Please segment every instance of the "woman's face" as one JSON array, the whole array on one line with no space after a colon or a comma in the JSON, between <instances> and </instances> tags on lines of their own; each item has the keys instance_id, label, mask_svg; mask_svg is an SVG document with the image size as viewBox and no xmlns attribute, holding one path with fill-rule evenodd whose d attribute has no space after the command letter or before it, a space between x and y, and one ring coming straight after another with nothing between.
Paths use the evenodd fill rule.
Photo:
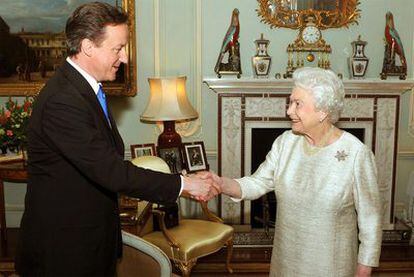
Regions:
<instances>
[{"instance_id":1,"label":"woman's face","mask_svg":"<svg viewBox=\"0 0 414 277\"><path fill-rule=\"evenodd\" d=\"M296 133L307 134L311 133L314 128L320 125L320 120L323 119L323 113L316 110L315 105L314 99L309 91L299 87L294 87L290 96L289 109L288 107L287 114L291 118L292 126L292 130Z\"/></svg>"}]
</instances>

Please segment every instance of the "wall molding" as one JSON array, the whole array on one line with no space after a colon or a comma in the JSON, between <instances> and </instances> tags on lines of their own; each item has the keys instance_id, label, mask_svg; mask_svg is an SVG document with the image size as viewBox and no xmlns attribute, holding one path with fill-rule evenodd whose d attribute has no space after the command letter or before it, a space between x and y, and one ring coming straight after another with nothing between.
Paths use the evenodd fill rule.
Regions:
<instances>
[{"instance_id":1,"label":"wall molding","mask_svg":"<svg viewBox=\"0 0 414 277\"><path fill-rule=\"evenodd\" d=\"M208 158L217 159L218 153L218 151L216 150L206 150L207 159ZM131 152L132 151L129 150L125 151L124 156L125 154L125 160L131 160L132 156L131 157Z\"/></svg>"},{"instance_id":2,"label":"wall molding","mask_svg":"<svg viewBox=\"0 0 414 277\"><path fill-rule=\"evenodd\" d=\"M160 73L160 64L161 66L160 59L160 0L154 0L153 3L153 12L154 22L153 20L154 28L154 75L159 77Z\"/></svg>"},{"instance_id":3,"label":"wall molding","mask_svg":"<svg viewBox=\"0 0 414 277\"><path fill-rule=\"evenodd\" d=\"M191 75L187 78L194 80L191 90L187 90L187 94L190 92L193 97L194 101L193 105L199 115L197 119L193 121L176 124L176 131L183 137L188 137L196 135L201 138L202 108L202 87L203 83L202 62L202 0L196 0L192 6L192 15L195 26L192 33L193 37L193 44L190 61L191 61ZM165 19L165 16L161 16L161 13L166 11L166 1L160 2L160 0L154 0L153 10L154 16L154 76L160 76L161 72L166 72L167 70L162 68L161 61L161 56L165 61L166 51L168 46L165 37L166 31L166 23L161 21L161 17ZM155 130L158 134L162 132L163 126L162 124L156 124ZM165 39L161 40L161 34Z\"/></svg>"},{"instance_id":4,"label":"wall molding","mask_svg":"<svg viewBox=\"0 0 414 277\"><path fill-rule=\"evenodd\" d=\"M408 134L412 137L414 137L414 88L412 88L410 94L410 99L409 112L408 127L407 125L408 130Z\"/></svg>"},{"instance_id":5,"label":"wall molding","mask_svg":"<svg viewBox=\"0 0 414 277\"><path fill-rule=\"evenodd\" d=\"M5 207L6 212L23 212L24 210L24 205L22 204L7 204L6 202Z\"/></svg>"},{"instance_id":6,"label":"wall molding","mask_svg":"<svg viewBox=\"0 0 414 277\"><path fill-rule=\"evenodd\" d=\"M216 150L206 150L207 159L208 158L210 158L217 159L218 155L218 151Z\"/></svg>"},{"instance_id":7,"label":"wall molding","mask_svg":"<svg viewBox=\"0 0 414 277\"><path fill-rule=\"evenodd\" d=\"M401 150L403 151L398 151L398 159L414 159L414 150Z\"/></svg>"}]
</instances>

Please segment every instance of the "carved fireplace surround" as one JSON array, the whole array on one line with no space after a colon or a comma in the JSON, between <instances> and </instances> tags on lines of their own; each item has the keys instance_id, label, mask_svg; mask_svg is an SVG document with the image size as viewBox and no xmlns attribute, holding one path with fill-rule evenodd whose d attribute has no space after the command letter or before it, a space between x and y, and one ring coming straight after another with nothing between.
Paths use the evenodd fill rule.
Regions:
<instances>
[{"instance_id":1,"label":"carved fireplace surround","mask_svg":"<svg viewBox=\"0 0 414 277\"><path fill-rule=\"evenodd\" d=\"M212 91L216 92L218 96L218 170L220 175L236 178L251 174L251 144L253 128L290 128L290 121L286 114L288 100L292 87L292 80L287 80L242 78L237 80L233 79L220 79L212 78L203 80ZM364 130L364 142L371 147L375 154L378 171L378 178L383 207L384 226L392 221L393 214L399 117L400 111L400 95L414 87L414 81L368 79L366 80L344 80L346 92L345 108L337 125L341 128L356 128ZM219 211L222 217L227 223L238 226L240 230L250 230L250 223L251 201L234 202L226 196L221 196Z\"/></svg>"}]
</instances>

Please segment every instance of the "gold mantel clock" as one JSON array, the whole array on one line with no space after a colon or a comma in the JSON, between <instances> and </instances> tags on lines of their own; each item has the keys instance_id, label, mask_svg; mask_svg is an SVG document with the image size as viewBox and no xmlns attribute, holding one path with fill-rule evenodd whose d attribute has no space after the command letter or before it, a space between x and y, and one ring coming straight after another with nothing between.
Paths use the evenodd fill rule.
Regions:
<instances>
[{"instance_id":1,"label":"gold mantel clock","mask_svg":"<svg viewBox=\"0 0 414 277\"><path fill-rule=\"evenodd\" d=\"M290 78L296 69L305 65L316 65L321 68L328 69L330 68L329 54L331 53L331 46L325 42L322 36L321 30L315 22L313 17L308 17L305 25L301 27L298 36L294 42L288 45L287 49L288 57L286 73L284 74L284 78Z\"/></svg>"}]
</instances>

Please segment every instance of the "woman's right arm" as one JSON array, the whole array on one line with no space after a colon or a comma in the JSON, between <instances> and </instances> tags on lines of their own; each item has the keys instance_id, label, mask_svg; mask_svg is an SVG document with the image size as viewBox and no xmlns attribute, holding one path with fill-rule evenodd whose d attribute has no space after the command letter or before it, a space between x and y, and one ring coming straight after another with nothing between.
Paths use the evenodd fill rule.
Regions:
<instances>
[{"instance_id":1,"label":"woman's right arm","mask_svg":"<svg viewBox=\"0 0 414 277\"><path fill-rule=\"evenodd\" d=\"M231 197L239 199L242 198L242 193L241 188L239 183L233 179L232 179L225 177L221 177L221 178L223 182L222 189L223 193Z\"/></svg>"},{"instance_id":2,"label":"woman's right arm","mask_svg":"<svg viewBox=\"0 0 414 277\"><path fill-rule=\"evenodd\" d=\"M221 189L221 193L222 193L234 198L241 199L242 197L242 193L241 188L239 183L233 179L225 177L221 177L216 174L212 172L204 172L196 174L199 175L202 179L211 178Z\"/></svg>"},{"instance_id":3,"label":"woman's right arm","mask_svg":"<svg viewBox=\"0 0 414 277\"><path fill-rule=\"evenodd\" d=\"M220 177L212 172L208 172L198 173L206 176L203 178L212 178L217 185L221 187L221 192L233 198L234 201L239 201L243 199L253 200L258 198L270 191L274 190L274 179L275 171L278 167L280 152L282 148L282 143L283 137L286 137L286 133L274 140L272 148L267 155L265 160L251 176L246 176L241 178L235 179L224 177Z\"/></svg>"}]
</instances>

